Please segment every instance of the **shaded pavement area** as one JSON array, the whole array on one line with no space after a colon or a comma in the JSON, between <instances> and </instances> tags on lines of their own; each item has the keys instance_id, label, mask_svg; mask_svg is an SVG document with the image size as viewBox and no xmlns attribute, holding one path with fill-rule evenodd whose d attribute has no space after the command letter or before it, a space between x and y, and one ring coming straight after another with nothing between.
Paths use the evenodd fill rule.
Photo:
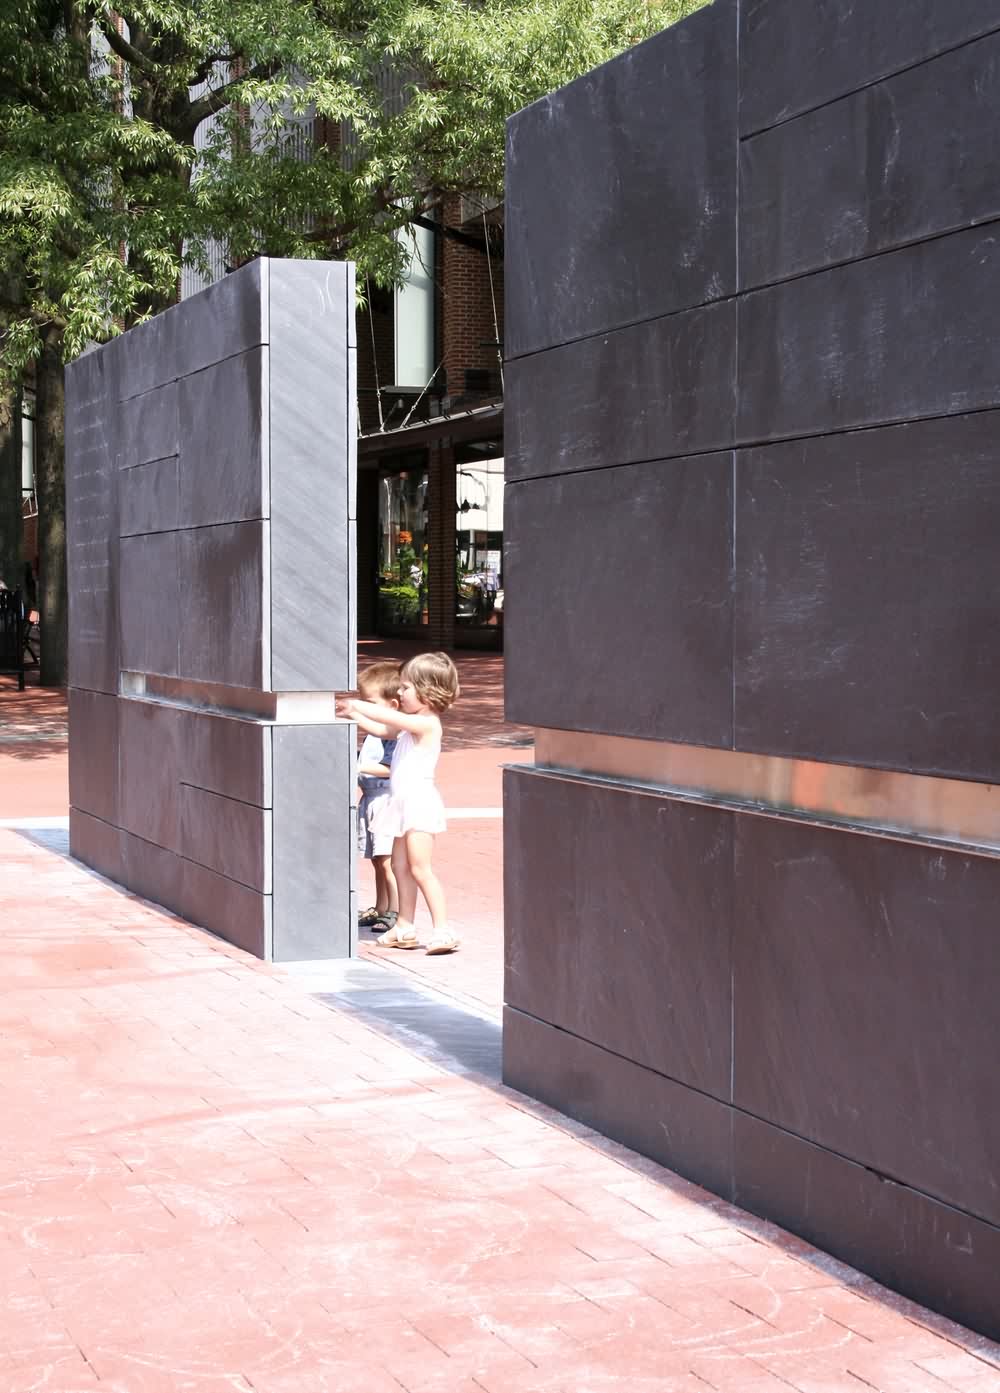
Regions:
<instances>
[{"instance_id":1,"label":"shaded pavement area","mask_svg":"<svg viewBox=\"0 0 1000 1393\"><path fill-rule=\"evenodd\" d=\"M726 1393L1000 1392L1000 1348L893 1295L824 1255L499 1084L495 999L483 998L473 943L444 963L456 973L434 991L406 958L273 969L102 880L62 855L64 832L0 829L0 914L6 951L0 990L0 1260L4 1301L0 1340L0 1393L524 1393ZM510 748L473 743L446 752L474 763L442 774L450 806L465 787L487 792ZM478 820L457 818L445 840L457 847ZM471 919L477 911L456 884L452 902ZM5 818L15 785L0 783ZM478 819L498 837L497 817Z\"/></svg>"}]
</instances>

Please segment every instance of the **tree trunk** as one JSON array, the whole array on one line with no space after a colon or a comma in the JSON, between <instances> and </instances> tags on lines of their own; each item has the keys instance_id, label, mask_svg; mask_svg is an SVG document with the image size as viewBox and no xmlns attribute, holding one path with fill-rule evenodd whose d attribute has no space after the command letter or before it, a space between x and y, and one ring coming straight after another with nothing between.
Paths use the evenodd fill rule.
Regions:
<instances>
[{"instance_id":1,"label":"tree trunk","mask_svg":"<svg viewBox=\"0 0 1000 1393\"><path fill-rule=\"evenodd\" d=\"M21 393L14 389L9 389L0 396L0 577L10 589L20 588L22 581L22 522Z\"/></svg>"},{"instance_id":2,"label":"tree trunk","mask_svg":"<svg viewBox=\"0 0 1000 1393\"><path fill-rule=\"evenodd\" d=\"M38 502L40 570L38 592L41 627L40 681L42 686L62 686L66 684L67 644L66 519L64 464L64 369L59 331L50 328L44 333L42 354L37 364L36 409L36 487Z\"/></svg>"}]
</instances>

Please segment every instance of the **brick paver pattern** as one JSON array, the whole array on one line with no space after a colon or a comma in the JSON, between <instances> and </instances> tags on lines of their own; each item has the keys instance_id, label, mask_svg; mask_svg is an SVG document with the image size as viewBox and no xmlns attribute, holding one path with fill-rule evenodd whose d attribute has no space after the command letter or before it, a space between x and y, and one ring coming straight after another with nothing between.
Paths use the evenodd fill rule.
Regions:
<instances>
[{"instance_id":1,"label":"brick paver pattern","mask_svg":"<svg viewBox=\"0 0 1000 1393\"><path fill-rule=\"evenodd\" d=\"M0 830L0 911L5 956L0 988L0 1393L676 1393L867 1393L1000 1393L1000 1348L897 1297L817 1251L511 1091L450 1071L312 996L300 977L263 964L102 880L16 831ZM449 989L474 997L485 989L476 977L453 978Z\"/></svg>"}]
</instances>

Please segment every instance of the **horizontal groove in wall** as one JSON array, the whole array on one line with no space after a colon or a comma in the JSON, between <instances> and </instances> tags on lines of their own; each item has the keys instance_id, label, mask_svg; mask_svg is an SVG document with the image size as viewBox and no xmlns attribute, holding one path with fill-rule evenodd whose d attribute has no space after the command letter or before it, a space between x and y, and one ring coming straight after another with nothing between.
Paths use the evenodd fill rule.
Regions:
<instances>
[{"instance_id":1,"label":"horizontal groove in wall","mask_svg":"<svg viewBox=\"0 0 1000 1393\"><path fill-rule=\"evenodd\" d=\"M758 754L671 742L550 729L536 730L535 767L519 766L527 774L581 779L703 804L970 853L1000 858L1000 786L984 782Z\"/></svg>"},{"instance_id":2,"label":"horizontal groove in wall","mask_svg":"<svg viewBox=\"0 0 1000 1393\"><path fill-rule=\"evenodd\" d=\"M795 270L764 281L738 285L732 292L649 316L625 320L505 357L504 366L510 366L526 359L659 322L670 320L734 302L738 305L749 296L762 294L790 284L839 271L867 262L909 251L919 246L977 230L990 228L1000 222L1000 216L992 214L979 219L974 219L909 238L853 256Z\"/></svg>"},{"instance_id":3,"label":"horizontal groove in wall","mask_svg":"<svg viewBox=\"0 0 1000 1393\"><path fill-rule=\"evenodd\" d=\"M1000 31L1000 27L990 27L965 39L888 70L869 79L846 91L837 93L822 101L798 108L757 126L752 125L740 130L739 137L740 143L792 123L816 112L845 101L875 87L888 83L904 74L921 68L990 37Z\"/></svg>"},{"instance_id":4,"label":"horizontal groove in wall","mask_svg":"<svg viewBox=\"0 0 1000 1393\"><path fill-rule=\"evenodd\" d=\"M887 1182L901 1187L951 1211L956 1215L965 1215L992 1228L1000 1229L995 1221L971 1209L965 1209L892 1173L879 1170L867 1162L849 1154L842 1152L782 1125L763 1115L742 1107L732 1101L696 1088L689 1083L623 1055L605 1045L545 1020L510 1003L505 1003L505 1011L515 1014L600 1052L690 1093L706 1099L733 1113L748 1118L849 1164L870 1172Z\"/></svg>"},{"instance_id":5,"label":"horizontal groove in wall","mask_svg":"<svg viewBox=\"0 0 1000 1393\"><path fill-rule=\"evenodd\" d=\"M122 698L156 703L209 714L281 725L345 725L349 723L336 716L334 692L272 692L157 674L121 671L119 693Z\"/></svg>"}]
</instances>

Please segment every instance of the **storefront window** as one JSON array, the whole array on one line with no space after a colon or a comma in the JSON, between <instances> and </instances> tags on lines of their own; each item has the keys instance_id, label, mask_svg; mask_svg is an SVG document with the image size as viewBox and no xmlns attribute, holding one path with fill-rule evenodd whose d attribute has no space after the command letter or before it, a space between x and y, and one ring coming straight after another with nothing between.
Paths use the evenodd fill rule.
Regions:
<instances>
[{"instance_id":1,"label":"storefront window","mask_svg":"<svg viewBox=\"0 0 1000 1393\"><path fill-rule=\"evenodd\" d=\"M457 623L469 627L492 627L502 625L504 596L502 567L504 464L502 455L495 453L496 443L485 442L462 449L456 469L456 541Z\"/></svg>"},{"instance_id":2,"label":"storefront window","mask_svg":"<svg viewBox=\"0 0 1000 1393\"><path fill-rule=\"evenodd\" d=\"M428 623L427 526L428 473L424 466L381 475L379 500L378 625L380 632L395 628L409 628Z\"/></svg>"}]
</instances>

